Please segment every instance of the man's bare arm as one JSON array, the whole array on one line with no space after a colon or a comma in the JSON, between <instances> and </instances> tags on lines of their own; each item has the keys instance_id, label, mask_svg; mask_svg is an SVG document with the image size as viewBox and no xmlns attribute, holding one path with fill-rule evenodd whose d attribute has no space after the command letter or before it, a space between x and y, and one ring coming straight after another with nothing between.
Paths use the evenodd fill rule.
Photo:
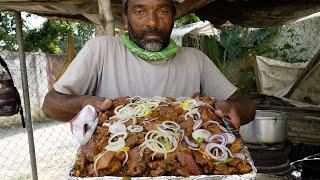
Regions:
<instances>
[{"instance_id":1,"label":"man's bare arm","mask_svg":"<svg viewBox=\"0 0 320 180\"><path fill-rule=\"evenodd\" d=\"M42 110L45 115L50 118L61 121L65 121L65 122L70 120L77 115L77 114L82 108L84 106L89 104L94 106L97 110L104 110L108 109L111 105L111 100L100 97L94 96L78 96L63 94L58 92L53 89L47 93L47 94L45 98L44 103L42 107Z\"/></svg>"}]
</instances>

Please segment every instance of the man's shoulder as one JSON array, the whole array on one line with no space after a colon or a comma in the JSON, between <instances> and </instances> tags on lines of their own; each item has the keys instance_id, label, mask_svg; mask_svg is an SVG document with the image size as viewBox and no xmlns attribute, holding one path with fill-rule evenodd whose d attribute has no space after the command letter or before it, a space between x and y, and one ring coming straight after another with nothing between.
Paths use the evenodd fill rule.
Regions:
<instances>
[{"instance_id":1,"label":"man's shoulder","mask_svg":"<svg viewBox=\"0 0 320 180\"><path fill-rule=\"evenodd\" d=\"M205 54L203 52L195 48L191 47L181 47L180 53L181 52L183 54L197 55L202 54L200 55Z\"/></svg>"},{"instance_id":2,"label":"man's shoulder","mask_svg":"<svg viewBox=\"0 0 320 180\"><path fill-rule=\"evenodd\" d=\"M202 61L206 56L203 52L195 48L191 47L181 47L180 52L179 51L180 57L181 57L185 59L190 59L192 61Z\"/></svg>"}]
</instances>

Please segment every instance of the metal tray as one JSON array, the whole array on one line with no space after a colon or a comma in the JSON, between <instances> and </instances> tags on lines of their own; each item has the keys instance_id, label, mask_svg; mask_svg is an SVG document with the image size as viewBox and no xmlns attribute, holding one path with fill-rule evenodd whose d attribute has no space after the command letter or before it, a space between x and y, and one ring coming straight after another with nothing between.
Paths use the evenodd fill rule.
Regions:
<instances>
[{"instance_id":1,"label":"metal tray","mask_svg":"<svg viewBox=\"0 0 320 180\"><path fill-rule=\"evenodd\" d=\"M189 180L251 180L256 179L257 174L257 170L255 166L254 165L252 158L249 152L246 152L247 156L246 159L251 166L252 168L252 172L246 174L240 175L209 175L191 176L187 177L169 176L148 177L131 177L130 180L146 180L150 179L157 180L182 180L180 179ZM71 173L73 169L73 166L71 166L68 171L67 174L67 180L120 180L124 179L121 177L110 176L96 177L77 177L71 176Z\"/></svg>"}]
</instances>

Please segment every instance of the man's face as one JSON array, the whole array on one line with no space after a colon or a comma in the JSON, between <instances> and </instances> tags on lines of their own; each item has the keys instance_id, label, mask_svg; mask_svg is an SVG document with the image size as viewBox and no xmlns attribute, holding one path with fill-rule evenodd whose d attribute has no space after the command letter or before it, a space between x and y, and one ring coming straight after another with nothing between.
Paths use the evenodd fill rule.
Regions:
<instances>
[{"instance_id":1,"label":"man's face","mask_svg":"<svg viewBox=\"0 0 320 180\"><path fill-rule=\"evenodd\" d=\"M128 5L128 9L127 14L123 15L124 20L128 28L130 38L137 44L142 48L151 51L159 51L164 48L169 44L171 32L173 27L174 14L171 0L129 0Z\"/></svg>"}]
</instances>

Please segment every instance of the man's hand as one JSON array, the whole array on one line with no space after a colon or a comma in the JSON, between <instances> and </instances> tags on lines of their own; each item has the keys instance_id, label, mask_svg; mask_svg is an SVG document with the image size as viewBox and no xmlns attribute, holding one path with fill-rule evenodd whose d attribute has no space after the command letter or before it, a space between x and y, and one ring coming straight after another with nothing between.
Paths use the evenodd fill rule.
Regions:
<instances>
[{"instance_id":1,"label":"man's hand","mask_svg":"<svg viewBox=\"0 0 320 180\"><path fill-rule=\"evenodd\" d=\"M229 116L230 118L230 122L238 129L239 129L241 124L239 115L238 114L236 107L231 102L225 101L217 101L215 104L215 109L216 107L215 114L218 116L222 118L224 116Z\"/></svg>"},{"instance_id":2,"label":"man's hand","mask_svg":"<svg viewBox=\"0 0 320 180\"><path fill-rule=\"evenodd\" d=\"M239 92L236 92L230 96L227 101L220 101L216 102L216 108L215 115L216 113L219 117L223 117L225 115L229 116L230 118L231 123L239 130L240 126L248 123L254 119L255 115L255 103L251 100L245 95L240 94Z\"/></svg>"},{"instance_id":3,"label":"man's hand","mask_svg":"<svg viewBox=\"0 0 320 180\"><path fill-rule=\"evenodd\" d=\"M82 107L86 106L87 105L91 105L95 107L95 108L98 112L103 111L105 111L112 107L112 101L110 99L99 97L93 96L91 97L90 97L83 102Z\"/></svg>"}]
</instances>

